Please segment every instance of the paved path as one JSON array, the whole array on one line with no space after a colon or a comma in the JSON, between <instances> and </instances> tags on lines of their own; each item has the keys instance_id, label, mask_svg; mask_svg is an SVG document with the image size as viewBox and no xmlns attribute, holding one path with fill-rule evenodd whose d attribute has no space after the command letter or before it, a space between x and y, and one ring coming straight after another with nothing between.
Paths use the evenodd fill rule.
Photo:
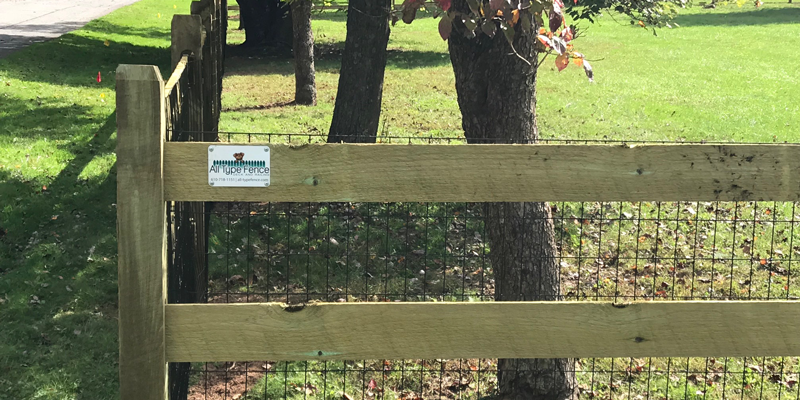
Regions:
<instances>
[{"instance_id":1,"label":"paved path","mask_svg":"<svg viewBox=\"0 0 800 400\"><path fill-rule=\"evenodd\" d=\"M0 59L15 51L34 43L48 40L84 26L87 22L105 15L118 8L134 3L139 0L0 0Z\"/></svg>"}]
</instances>

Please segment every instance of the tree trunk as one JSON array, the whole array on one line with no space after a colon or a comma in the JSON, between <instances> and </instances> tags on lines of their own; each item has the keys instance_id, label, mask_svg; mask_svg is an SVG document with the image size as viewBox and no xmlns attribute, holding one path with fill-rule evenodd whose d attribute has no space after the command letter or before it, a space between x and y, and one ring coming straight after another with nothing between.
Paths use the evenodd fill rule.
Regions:
<instances>
[{"instance_id":1,"label":"tree trunk","mask_svg":"<svg viewBox=\"0 0 800 400\"><path fill-rule=\"evenodd\" d=\"M291 22L285 19L288 13L288 6L283 2L279 0L240 0L240 22L243 26L245 31L245 40L243 46L282 45L285 38L291 40L284 30L291 27Z\"/></svg>"},{"instance_id":2,"label":"tree trunk","mask_svg":"<svg viewBox=\"0 0 800 400\"><path fill-rule=\"evenodd\" d=\"M538 139L535 110L536 96L536 65L530 66L514 55L512 49L499 29L493 39L480 32L477 38L468 39L462 34L464 26L457 26L449 40L449 49L456 80L457 97L462 116L462 123L468 143L535 143ZM487 237L490 248L489 258L495 273L495 300L500 301L528 301L561 300L560 275L553 221L550 208L547 203L488 203L484 205ZM498 363L498 380L499 398L507 400L558 400L574 398L577 389L573 359L501 359ZM533 38L519 29L513 45L519 54L535 63L536 55ZM465 0L456 0L452 4L457 11L470 12Z\"/></svg>"},{"instance_id":3,"label":"tree trunk","mask_svg":"<svg viewBox=\"0 0 800 400\"><path fill-rule=\"evenodd\" d=\"M348 5L347 32L333 117L328 138L329 143L347 142L374 143L376 139L381 109L382 89L387 57L387 48L390 29L389 20L392 7L392 0L350 0Z\"/></svg>"},{"instance_id":4,"label":"tree trunk","mask_svg":"<svg viewBox=\"0 0 800 400\"><path fill-rule=\"evenodd\" d=\"M297 0L291 3L293 30L293 49L295 64L295 75L296 81L295 104L316 105L315 67L314 60L314 38L311 23L311 10L312 4L311 0Z\"/></svg>"},{"instance_id":5,"label":"tree trunk","mask_svg":"<svg viewBox=\"0 0 800 400\"><path fill-rule=\"evenodd\" d=\"M267 25L268 21L267 9L265 3L260 0L239 0L241 24L244 26L245 34L244 46L258 46L264 44L266 40Z\"/></svg>"}]
</instances>

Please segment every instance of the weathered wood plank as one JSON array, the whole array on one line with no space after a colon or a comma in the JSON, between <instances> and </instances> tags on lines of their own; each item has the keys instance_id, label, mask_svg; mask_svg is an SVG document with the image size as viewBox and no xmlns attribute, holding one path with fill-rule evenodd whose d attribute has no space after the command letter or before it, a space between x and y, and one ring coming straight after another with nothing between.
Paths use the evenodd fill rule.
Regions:
<instances>
[{"instance_id":1,"label":"weathered wood plank","mask_svg":"<svg viewBox=\"0 0 800 400\"><path fill-rule=\"evenodd\" d=\"M164 333L165 278L164 268L166 261L165 203L163 198L162 153L165 134L165 108L164 85L159 68L152 66L120 65L117 71L117 188L119 297L120 395L121 400L145 399L150 400L166 399L166 367Z\"/></svg>"},{"instance_id":2,"label":"weathered wood plank","mask_svg":"<svg viewBox=\"0 0 800 400\"><path fill-rule=\"evenodd\" d=\"M200 60L203 56L203 48L206 38L206 32L203 26L201 17L197 15L174 15L171 24L171 51L172 69L174 70L181 59L183 54L191 54L191 61Z\"/></svg>"},{"instance_id":3,"label":"weathered wood plank","mask_svg":"<svg viewBox=\"0 0 800 400\"><path fill-rule=\"evenodd\" d=\"M169 143L165 149L165 194L168 200L217 201L375 201L648 201L674 201L755 200L800 201L800 145L651 145L631 146L609 145L391 145L319 144L301 146L271 145L271 186L264 188L231 188L209 187L207 179L207 155L209 143Z\"/></svg>"},{"instance_id":4,"label":"weathered wood plank","mask_svg":"<svg viewBox=\"0 0 800 400\"><path fill-rule=\"evenodd\" d=\"M336 303L309 305L298 311L275 303L243 304L167 305L167 358L171 361L246 361L269 360L360 359L511 358L622 357L791 356L800 355L800 302L708 302L653 302L616 306L609 303L572 302L402 303Z\"/></svg>"}]
</instances>

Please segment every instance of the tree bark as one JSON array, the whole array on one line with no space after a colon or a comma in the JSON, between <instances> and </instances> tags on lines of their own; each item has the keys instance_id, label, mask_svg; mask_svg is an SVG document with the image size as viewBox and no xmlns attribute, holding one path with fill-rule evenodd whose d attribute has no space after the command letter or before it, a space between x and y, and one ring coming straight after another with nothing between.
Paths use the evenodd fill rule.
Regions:
<instances>
[{"instance_id":1,"label":"tree bark","mask_svg":"<svg viewBox=\"0 0 800 400\"><path fill-rule=\"evenodd\" d=\"M289 37L285 30L291 27L291 21L283 21L287 15L289 7L282 0L240 0L240 22L243 26L245 31L245 41L243 45L248 47L268 45L281 45L283 41Z\"/></svg>"},{"instance_id":2,"label":"tree bark","mask_svg":"<svg viewBox=\"0 0 800 400\"><path fill-rule=\"evenodd\" d=\"M392 0L350 0L348 5L347 32L333 117L328 138L328 143L348 142L375 143L381 110L382 90L387 57L387 48L390 29L389 21L392 8Z\"/></svg>"},{"instance_id":3,"label":"tree bark","mask_svg":"<svg viewBox=\"0 0 800 400\"><path fill-rule=\"evenodd\" d=\"M457 25L449 40L449 49L456 80L457 97L462 116L462 124L468 143L535 143L538 139L535 110L536 98L536 54L534 38L518 30L514 43L515 51L535 64L530 66L513 54L513 50L499 29L493 39L480 32L477 38L468 39L463 36L464 27ZM489 258L495 275L495 300L500 301L553 301L562 299L554 226L550 208L547 203L486 203L484 209L487 238L490 248ZM499 398L506 400L558 400L574 398L577 388L572 359L501 359L498 363L498 380ZM455 0L452 5L458 11L469 12L466 0Z\"/></svg>"},{"instance_id":4,"label":"tree bark","mask_svg":"<svg viewBox=\"0 0 800 400\"><path fill-rule=\"evenodd\" d=\"M266 40L268 17L266 5L263 1L257 0L239 0L240 10L240 19L245 31L245 37L244 46L258 46L264 44Z\"/></svg>"},{"instance_id":5,"label":"tree bark","mask_svg":"<svg viewBox=\"0 0 800 400\"><path fill-rule=\"evenodd\" d=\"M293 49L295 64L295 77L296 81L295 104L316 105L315 67L314 58L314 38L311 23L311 12L312 4L311 0L296 0L291 3L293 30Z\"/></svg>"}]
</instances>

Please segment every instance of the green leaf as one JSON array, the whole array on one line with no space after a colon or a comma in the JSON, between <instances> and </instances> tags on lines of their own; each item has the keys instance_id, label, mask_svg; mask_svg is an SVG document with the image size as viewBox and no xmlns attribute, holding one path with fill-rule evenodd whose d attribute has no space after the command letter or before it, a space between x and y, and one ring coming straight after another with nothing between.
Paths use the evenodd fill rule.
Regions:
<instances>
[{"instance_id":1,"label":"green leaf","mask_svg":"<svg viewBox=\"0 0 800 400\"><path fill-rule=\"evenodd\" d=\"M495 23L491 20L484 20L482 26L481 24L481 29L485 34L491 38L493 38L496 32L497 27L496 27Z\"/></svg>"},{"instance_id":2,"label":"green leaf","mask_svg":"<svg viewBox=\"0 0 800 400\"><path fill-rule=\"evenodd\" d=\"M513 45L513 41L515 36L515 29L511 25L504 21L500 21L500 27L504 34L508 42Z\"/></svg>"},{"instance_id":3,"label":"green leaf","mask_svg":"<svg viewBox=\"0 0 800 400\"><path fill-rule=\"evenodd\" d=\"M529 34L533 31L533 26L531 18L529 13L527 12L521 12L520 21L520 23L524 33Z\"/></svg>"},{"instance_id":4,"label":"green leaf","mask_svg":"<svg viewBox=\"0 0 800 400\"><path fill-rule=\"evenodd\" d=\"M467 0L468 5L471 11L476 15L481 15L480 12L480 6L477 0Z\"/></svg>"},{"instance_id":5,"label":"green leaf","mask_svg":"<svg viewBox=\"0 0 800 400\"><path fill-rule=\"evenodd\" d=\"M478 23L474 19L467 16L462 16L462 21L466 28L470 31L474 31L478 27Z\"/></svg>"}]
</instances>

